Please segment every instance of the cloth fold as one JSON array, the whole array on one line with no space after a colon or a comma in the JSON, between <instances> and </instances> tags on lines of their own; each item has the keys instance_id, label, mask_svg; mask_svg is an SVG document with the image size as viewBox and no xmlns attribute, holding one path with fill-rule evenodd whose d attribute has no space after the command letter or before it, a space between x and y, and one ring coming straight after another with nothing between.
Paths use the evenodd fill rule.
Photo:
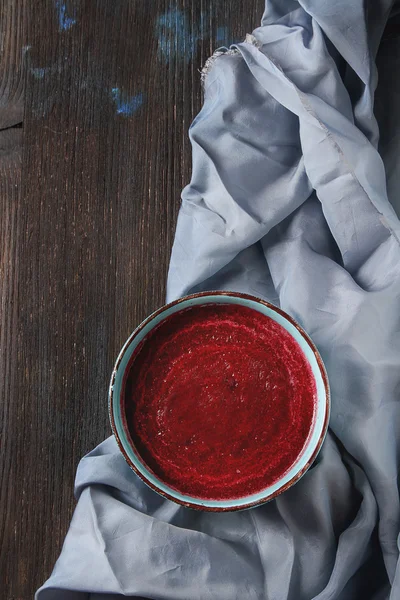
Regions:
<instances>
[{"instance_id":1,"label":"cloth fold","mask_svg":"<svg viewBox=\"0 0 400 600\"><path fill-rule=\"evenodd\" d=\"M229 600L237 599L300 600L397 600L400 596L399 538L400 512L398 477L400 450L400 223L398 217L400 182L396 170L399 153L399 110L389 94L400 50L400 37L381 42L386 61L381 61L378 48L387 25L399 12L389 0L367 1L268 0L261 24L246 41L213 56L204 74L205 104L189 130L193 149L193 175L183 194L169 271L167 301L190 292L219 289L245 291L275 303L295 317L312 336L327 366L332 394L331 427L317 462L295 486L267 505L232 514L197 513L159 497L131 472L111 437L81 460L76 477L77 507L53 574L37 593L36 600L114 599L126 596L171 600ZM382 72L383 88L378 85L375 58ZM376 96L378 123L372 111Z\"/></svg>"}]
</instances>

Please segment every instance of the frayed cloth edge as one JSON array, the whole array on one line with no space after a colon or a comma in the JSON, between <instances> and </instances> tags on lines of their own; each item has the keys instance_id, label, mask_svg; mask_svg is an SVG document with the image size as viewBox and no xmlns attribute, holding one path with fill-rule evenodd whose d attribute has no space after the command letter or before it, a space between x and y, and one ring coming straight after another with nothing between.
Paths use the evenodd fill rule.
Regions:
<instances>
[{"instance_id":1,"label":"frayed cloth edge","mask_svg":"<svg viewBox=\"0 0 400 600\"><path fill-rule=\"evenodd\" d=\"M225 47L221 47L216 50L206 61L200 72L201 74L201 82L204 88L205 81L209 72L212 68L216 59L223 55L239 55L240 53L238 49L234 47L230 47L229 49ZM254 35L250 34L246 34L244 42L251 44L260 49L261 43L256 39Z\"/></svg>"}]
</instances>

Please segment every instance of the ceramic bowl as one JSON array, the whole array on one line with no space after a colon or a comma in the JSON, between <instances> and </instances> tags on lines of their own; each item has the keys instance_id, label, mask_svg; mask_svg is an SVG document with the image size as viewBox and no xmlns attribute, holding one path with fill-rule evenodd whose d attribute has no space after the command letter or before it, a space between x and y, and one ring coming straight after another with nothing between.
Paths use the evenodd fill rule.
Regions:
<instances>
[{"instance_id":1,"label":"ceramic bowl","mask_svg":"<svg viewBox=\"0 0 400 600\"><path fill-rule=\"evenodd\" d=\"M151 488L165 497L187 507L210 511L230 511L246 509L269 501L296 483L313 463L320 449L327 431L330 411L330 398L328 380L322 360L315 346L309 337L303 330L288 314L271 304L255 297L241 293L227 292L203 292L179 299L161 308L146 318L131 335L123 347L117 359L111 378L109 394L109 410L111 425L119 447L127 462L136 474ZM314 427L305 448L292 468L278 481L256 494L230 500L205 500L188 496L180 493L161 481L149 470L138 456L125 426L122 410L124 400L123 396L126 377L130 359L136 347L149 333L156 326L165 318L182 309L207 303L218 304L238 304L255 310L269 317L281 325L299 344L312 370L315 380L317 392L317 401Z\"/></svg>"}]
</instances>

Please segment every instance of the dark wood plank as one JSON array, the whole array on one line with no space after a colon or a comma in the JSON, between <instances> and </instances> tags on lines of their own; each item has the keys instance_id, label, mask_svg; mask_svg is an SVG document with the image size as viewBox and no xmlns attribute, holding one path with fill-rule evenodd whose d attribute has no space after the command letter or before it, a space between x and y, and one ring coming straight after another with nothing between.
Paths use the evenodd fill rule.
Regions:
<instances>
[{"instance_id":1,"label":"dark wood plank","mask_svg":"<svg viewBox=\"0 0 400 600\"><path fill-rule=\"evenodd\" d=\"M0 0L0 7L0 589L4 588L3 583L9 581L4 559L8 548L12 551L16 536L14 513L15 497L13 491L15 476L15 433L18 429L15 393L17 346L17 300L18 266L20 258L18 254L18 229L20 197L22 142L22 131L20 127L23 117L26 44L26 12L22 1Z\"/></svg>"},{"instance_id":2,"label":"dark wood plank","mask_svg":"<svg viewBox=\"0 0 400 600\"><path fill-rule=\"evenodd\" d=\"M26 44L27 28L27 8L23 0L0 0L0 130L6 129L22 122L24 106L24 95L26 54L30 47Z\"/></svg>"},{"instance_id":3,"label":"dark wood plank","mask_svg":"<svg viewBox=\"0 0 400 600\"><path fill-rule=\"evenodd\" d=\"M74 505L72 492L74 472L81 456L111 433L107 416L107 389L111 368L122 343L141 319L164 302L166 275L182 187L189 181L191 158L187 129L202 104L199 69L216 46L240 40L260 22L263 0L220 0L216 2L197 0L89 0L65 2L36 0L29 3L34 17L29 20L21 196L14 221L18 234L8 252L8 275L4 278L5 300L2 305L5 327L3 347L10 350L5 406L12 417L4 421L10 441L4 450L6 463L14 465L4 472L6 491L0 499L8 511L4 529L1 570L6 576L5 597L26 600L50 573L62 545ZM9 236L5 225L1 236ZM14 294L19 300L13 309ZM11 203L7 190L4 196Z\"/></svg>"},{"instance_id":4,"label":"dark wood plank","mask_svg":"<svg viewBox=\"0 0 400 600\"><path fill-rule=\"evenodd\" d=\"M17 281L19 257L17 251L18 222L21 176L21 152L22 130L12 128L0 131L0 588L8 576L4 563L8 551L14 548L9 546L15 542L14 501L15 462L18 458L15 452L16 438L18 427L15 392L17 349Z\"/></svg>"}]
</instances>

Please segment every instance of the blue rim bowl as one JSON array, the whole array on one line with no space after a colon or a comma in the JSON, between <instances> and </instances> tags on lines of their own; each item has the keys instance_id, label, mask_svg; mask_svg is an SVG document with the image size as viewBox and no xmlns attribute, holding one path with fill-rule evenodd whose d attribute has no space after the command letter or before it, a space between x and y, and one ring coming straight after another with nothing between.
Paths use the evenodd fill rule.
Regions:
<instances>
[{"instance_id":1,"label":"blue rim bowl","mask_svg":"<svg viewBox=\"0 0 400 600\"><path fill-rule=\"evenodd\" d=\"M217 291L198 293L176 300L154 312L138 326L125 343L117 359L112 374L109 391L109 413L112 429L119 447L129 466L149 487L170 500L189 508L208 511L221 512L241 510L256 506L269 501L296 483L313 463L319 452L327 431L330 413L330 392L326 371L317 349L309 337L293 318L280 309L261 299L242 293ZM255 494L229 500L211 500L201 499L182 494L158 479L154 473L149 470L140 458L129 435L123 415L124 387L130 360L136 347L149 333L153 328L170 315L185 308L209 303L214 304L237 304L251 308L271 318L285 328L299 344L312 370L317 388L317 403L314 427L305 448L289 471L278 481Z\"/></svg>"}]
</instances>

